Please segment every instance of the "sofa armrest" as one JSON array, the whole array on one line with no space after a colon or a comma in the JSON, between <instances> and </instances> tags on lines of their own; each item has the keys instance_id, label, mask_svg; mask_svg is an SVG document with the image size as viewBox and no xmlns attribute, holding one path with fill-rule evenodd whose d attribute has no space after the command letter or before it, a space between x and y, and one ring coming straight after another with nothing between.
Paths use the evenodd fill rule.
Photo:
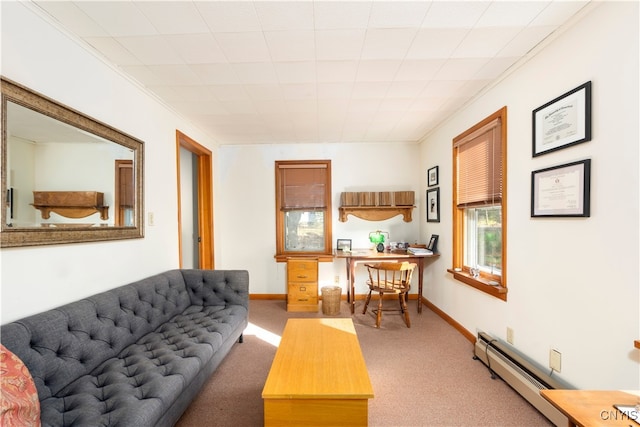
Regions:
<instances>
[{"instance_id":1,"label":"sofa armrest","mask_svg":"<svg viewBox=\"0 0 640 427\"><path fill-rule=\"evenodd\" d=\"M217 305L223 306L230 305L241 305L248 309L249 303L249 275L247 270L211 270L185 269L181 271L185 281L186 287L191 299L191 304L196 305L208 306Z\"/></svg>"}]
</instances>

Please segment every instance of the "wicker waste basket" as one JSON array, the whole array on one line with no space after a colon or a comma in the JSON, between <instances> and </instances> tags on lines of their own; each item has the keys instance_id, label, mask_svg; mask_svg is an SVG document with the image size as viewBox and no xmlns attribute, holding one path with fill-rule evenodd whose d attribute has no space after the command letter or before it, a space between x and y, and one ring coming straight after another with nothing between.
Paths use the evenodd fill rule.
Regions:
<instances>
[{"instance_id":1,"label":"wicker waste basket","mask_svg":"<svg viewBox=\"0 0 640 427\"><path fill-rule=\"evenodd\" d=\"M337 286L327 286L321 288L322 298L322 311L324 315L336 315L340 313L341 287Z\"/></svg>"}]
</instances>

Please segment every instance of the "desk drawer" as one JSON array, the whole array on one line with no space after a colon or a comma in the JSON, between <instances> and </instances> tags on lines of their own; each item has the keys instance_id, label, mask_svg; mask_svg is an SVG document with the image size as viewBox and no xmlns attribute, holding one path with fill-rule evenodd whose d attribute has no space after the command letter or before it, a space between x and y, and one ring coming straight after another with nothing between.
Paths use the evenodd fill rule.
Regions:
<instances>
[{"instance_id":1,"label":"desk drawer","mask_svg":"<svg viewBox=\"0 0 640 427\"><path fill-rule=\"evenodd\" d=\"M287 276L288 282L317 282L318 278L318 267L317 260L289 260L287 266Z\"/></svg>"},{"instance_id":2,"label":"desk drawer","mask_svg":"<svg viewBox=\"0 0 640 427\"><path fill-rule=\"evenodd\" d=\"M288 290L288 300L289 304L293 304L297 303L304 304L318 304L318 289L316 284L311 284L289 283Z\"/></svg>"}]
</instances>

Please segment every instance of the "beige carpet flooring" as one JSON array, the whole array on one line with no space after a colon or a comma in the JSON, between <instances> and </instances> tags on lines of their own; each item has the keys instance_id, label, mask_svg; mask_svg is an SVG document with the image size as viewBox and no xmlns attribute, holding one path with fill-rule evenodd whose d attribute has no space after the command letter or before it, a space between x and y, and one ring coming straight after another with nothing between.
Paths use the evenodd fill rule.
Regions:
<instances>
[{"instance_id":1,"label":"beige carpet flooring","mask_svg":"<svg viewBox=\"0 0 640 427\"><path fill-rule=\"evenodd\" d=\"M361 314L363 301L357 301L353 319L376 397L369 402L369 425L397 427L424 426L552 426L550 422L516 392L500 379L492 379L485 365L473 359L473 345L456 330L429 309L423 307L423 313L418 316L414 300L409 303L412 327L407 329L398 313L384 312L381 329L376 329L373 313ZM177 423L177 427L206 426L263 426L263 412L261 392L277 347L269 341L279 337L288 318L323 317L321 306L318 313L288 313L283 300L252 300L250 304L249 327L244 336L244 343L236 344L198 396ZM348 305L343 300L339 316L349 317ZM385 305L397 305L396 301L385 301Z\"/></svg>"}]
</instances>

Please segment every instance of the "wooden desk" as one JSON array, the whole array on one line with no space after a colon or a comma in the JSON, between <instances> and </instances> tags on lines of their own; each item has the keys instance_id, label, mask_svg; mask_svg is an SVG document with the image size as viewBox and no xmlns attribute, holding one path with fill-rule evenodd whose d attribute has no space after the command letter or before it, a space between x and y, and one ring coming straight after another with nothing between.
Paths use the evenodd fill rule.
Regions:
<instances>
[{"instance_id":1,"label":"wooden desk","mask_svg":"<svg viewBox=\"0 0 640 427\"><path fill-rule=\"evenodd\" d=\"M363 249L365 250L355 250L350 252L336 251L334 255L337 258L344 258L346 261L348 289L347 290L347 300L350 306L351 314L355 313L355 267L358 262L372 262L399 261L416 262L418 271L418 296L417 309L418 313L422 312L423 271L425 264L425 260L438 258L440 255L436 253L429 255L418 255L410 254L405 251L382 252L380 253L375 250Z\"/></svg>"},{"instance_id":2,"label":"wooden desk","mask_svg":"<svg viewBox=\"0 0 640 427\"><path fill-rule=\"evenodd\" d=\"M264 426L366 426L368 422L368 399L373 398L374 394L352 320L348 318L315 318L313 319L289 319L287 323L263 390L262 395L264 402Z\"/></svg>"},{"instance_id":3,"label":"wooden desk","mask_svg":"<svg viewBox=\"0 0 640 427\"><path fill-rule=\"evenodd\" d=\"M624 415L612 405L617 404L624 404L635 405L640 397L640 391L601 391L579 390L541 390L540 394L569 419L568 426L573 427L580 426L584 427L593 426L631 426L636 427L640 426L629 417ZM634 421L640 422L640 413Z\"/></svg>"}]
</instances>

